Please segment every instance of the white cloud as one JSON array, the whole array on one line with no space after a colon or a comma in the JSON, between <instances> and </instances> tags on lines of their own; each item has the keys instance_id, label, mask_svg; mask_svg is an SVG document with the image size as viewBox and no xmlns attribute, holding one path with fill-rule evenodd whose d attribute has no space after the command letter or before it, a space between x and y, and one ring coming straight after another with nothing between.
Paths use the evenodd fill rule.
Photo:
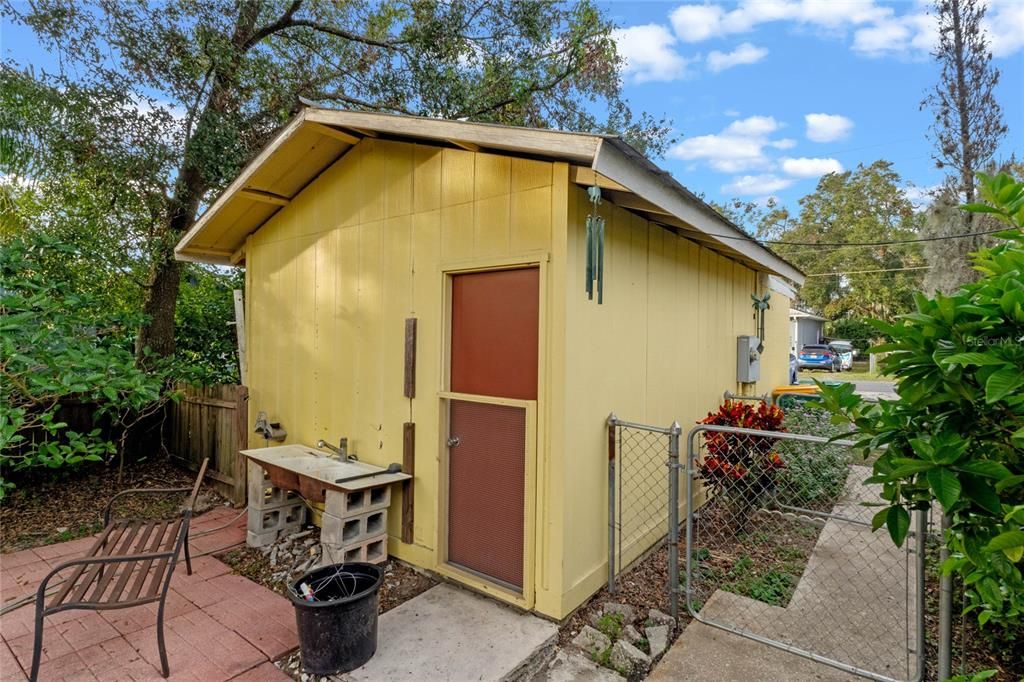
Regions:
<instances>
[{"instance_id":1,"label":"white cloud","mask_svg":"<svg viewBox=\"0 0 1024 682\"><path fill-rule=\"evenodd\" d=\"M669 81L684 77L688 61L673 48L678 39L665 27L658 24L646 24L615 30L613 34L619 53L623 58L625 63L623 70L626 77L636 82Z\"/></svg>"},{"instance_id":2,"label":"white cloud","mask_svg":"<svg viewBox=\"0 0 1024 682\"><path fill-rule=\"evenodd\" d=\"M735 118L739 117L741 112L735 109L727 109L723 112L726 117Z\"/></svg>"},{"instance_id":3,"label":"white cloud","mask_svg":"<svg viewBox=\"0 0 1024 682\"><path fill-rule=\"evenodd\" d=\"M716 73L735 66L755 63L767 56L768 50L748 42L744 42L731 52L725 53L716 50L709 53L707 60L709 69Z\"/></svg>"},{"instance_id":4,"label":"white cloud","mask_svg":"<svg viewBox=\"0 0 1024 682\"><path fill-rule=\"evenodd\" d=\"M839 161L833 158L816 158L801 157L797 158L783 158L780 164L783 171L790 176L801 178L816 178L829 173L839 173L843 171L843 166Z\"/></svg>"},{"instance_id":5,"label":"white cloud","mask_svg":"<svg viewBox=\"0 0 1024 682\"><path fill-rule=\"evenodd\" d=\"M853 121L845 116L821 113L810 113L805 116L807 138L816 142L830 142L847 137L854 126Z\"/></svg>"},{"instance_id":6,"label":"white cloud","mask_svg":"<svg viewBox=\"0 0 1024 682\"><path fill-rule=\"evenodd\" d=\"M762 174L758 175L746 175L735 178L729 183L722 187L723 192L744 196L756 195L765 196L786 188L795 181L790 178L782 177L772 174Z\"/></svg>"},{"instance_id":7,"label":"white cloud","mask_svg":"<svg viewBox=\"0 0 1024 682\"><path fill-rule=\"evenodd\" d=\"M684 42L699 42L720 35L720 26L724 12L721 7L713 5L680 5L670 15L670 21L675 32Z\"/></svg>"},{"instance_id":8,"label":"white cloud","mask_svg":"<svg viewBox=\"0 0 1024 682\"><path fill-rule=\"evenodd\" d=\"M779 21L789 21L833 31L845 28L883 20L893 14L892 8L879 6L872 0L742 0L733 10L726 11L718 5L706 4L686 4L678 7L669 15L672 25L677 35L685 42L698 42L717 37L749 32L761 24Z\"/></svg>"},{"instance_id":9,"label":"white cloud","mask_svg":"<svg viewBox=\"0 0 1024 682\"><path fill-rule=\"evenodd\" d=\"M774 22L785 22L843 39L851 38L851 48L856 52L869 57L895 56L925 59L936 43L938 36L936 20L929 0L880 5L879 0L741 0L730 8L709 1L702 3L688 2L677 7L670 13L669 20L675 35L683 42L694 43L751 32L762 25ZM987 0L988 9L982 24L989 36L992 54L998 58L1011 56L1024 49L1024 2L1020 0Z\"/></svg>"},{"instance_id":10,"label":"white cloud","mask_svg":"<svg viewBox=\"0 0 1024 682\"><path fill-rule=\"evenodd\" d=\"M772 163L764 153L764 147L787 142L784 140L770 141L769 136L781 127L774 118L767 116L752 116L733 121L719 133L686 138L667 151L670 157L688 161L705 160L712 169L723 172L734 173L758 169L768 169Z\"/></svg>"},{"instance_id":11,"label":"white cloud","mask_svg":"<svg viewBox=\"0 0 1024 682\"><path fill-rule=\"evenodd\" d=\"M793 147L797 144L795 140L788 138L783 138L778 140L772 141L768 143L768 146L781 150L789 149Z\"/></svg>"}]
</instances>

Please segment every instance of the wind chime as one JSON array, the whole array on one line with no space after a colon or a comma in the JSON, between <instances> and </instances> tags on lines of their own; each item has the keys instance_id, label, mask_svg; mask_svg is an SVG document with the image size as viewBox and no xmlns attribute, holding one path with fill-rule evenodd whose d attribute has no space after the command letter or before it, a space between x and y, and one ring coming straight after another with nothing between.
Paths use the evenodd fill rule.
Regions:
<instances>
[{"instance_id":1,"label":"wind chime","mask_svg":"<svg viewBox=\"0 0 1024 682\"><path fill-rule=\"evenodd\" d=\"M753 301L752 307L755 309L758 344L757 350L759 354L763 353L764 347L766 310L770 309L769 298L770 300L770 292L766 292L764 296L760 298L755 294L750 295Z\"/></svg>"},{"instance_id":2,"label":"wind chime","mask_svg":"<svg viewBox=\"0 0 1024 682\"><path fill-rule=\"evenodd\" d=\"M597 213L602 200L600 187L596 185L588 188L588 195L593 207L592 213L586 217L586 243L587 249L586 272L586 290L589 300L593 300L595 285L597 292L597 301L599 305L603 303L603 276L605 219Z\"/></svg>"}]
</instances>

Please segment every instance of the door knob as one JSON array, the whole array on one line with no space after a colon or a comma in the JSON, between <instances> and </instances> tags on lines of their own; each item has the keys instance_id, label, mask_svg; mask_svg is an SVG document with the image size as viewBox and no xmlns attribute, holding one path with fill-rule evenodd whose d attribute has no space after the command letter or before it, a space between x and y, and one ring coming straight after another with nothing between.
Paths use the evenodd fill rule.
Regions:
<instances>
[{"instance_id":1,"label":"door knob","mask_svg":"<svg viewBox=\"0 0 1024 682\"><path fill-rule=\"evenodd\" d=\"M447 439L447 447L452 448L459 446L461 442L460 438L457 436L452 436Z\"/></svg>"}]
</instances>

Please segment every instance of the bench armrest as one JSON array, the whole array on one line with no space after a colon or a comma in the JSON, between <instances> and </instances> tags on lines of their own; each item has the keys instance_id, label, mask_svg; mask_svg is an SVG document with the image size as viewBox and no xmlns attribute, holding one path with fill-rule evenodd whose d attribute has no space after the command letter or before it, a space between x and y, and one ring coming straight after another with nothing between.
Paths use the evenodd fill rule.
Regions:
<instances>
[{"instance_id":1,"label":"bench armrest","mask_svg":"<svg viewBox=\"0 0 1024 682\"><path fill-rule=\"evenodd\" d=\"M115 555L99 557L87 557L65 561L53 568L43 579L37 589L37 600L43 600L48 587L48 582L54 577L63 571L78 566L86 566L98 564L114 564L150 560L171 559L176 555L177 549L162 552L127 555Z\"/></svg>"},{"instance_id":2,"label":"bench armrest","mask_svg":"<svg viewBox=\"0 0 1024 682\"><path fill-rule=\"evenodd\" d=\"M110 521L111 513L114 503L120 498L128 496L154 494L161 494L163 495L175 493L187 493L193 489L185 487L183 488L160 488L138 489L131 489L122 491L114 495L108 502L104 511L104 526L109 525Z\"/></svg>"}]
</instances>

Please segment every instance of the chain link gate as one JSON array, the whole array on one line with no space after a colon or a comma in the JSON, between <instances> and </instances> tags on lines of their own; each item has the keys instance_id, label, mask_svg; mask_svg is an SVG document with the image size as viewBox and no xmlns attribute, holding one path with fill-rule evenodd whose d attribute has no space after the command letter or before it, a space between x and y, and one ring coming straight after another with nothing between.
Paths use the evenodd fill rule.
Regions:
<instances>
[{"instance_id":1,"label":"chain link gate","mask_svg":"<svg viewBox=\"0 0 1024 682\"><path fill-rule=\"evenodd\" d=\"M687 437L686 480L685 607L691 616L701 622L851 673L878 680L915 680L921 677L923 658L924 553L926 512L916 512L916 523L903 548L897 548L883 530L872 533L871 521L880 499L876 488L863 483L871 474L870 463L855 464L849 441L833 441L819 436L708 425L693 428ZM678 607L678 561L670 563L670 598L674 616Z\"/></svg>"},{"instance_id":2,"label":"chain link gate","mask_svg":"<svg viewBox=\"0 0 1024 682\"><path fill-rule=\"evenodd\" d=\"M608 591L615 593L615 579L623 571L668 537L669 543L670 565L678 565L678 534L679 526L678 505L669 505L670 498L678 501L679 476L669 477L668 471L678 471L680 427L677 422L668 427L659 427L620 420L613 414L608 417L608 502L609 524L608 551Z\"/></svg>"}]
</instances>

